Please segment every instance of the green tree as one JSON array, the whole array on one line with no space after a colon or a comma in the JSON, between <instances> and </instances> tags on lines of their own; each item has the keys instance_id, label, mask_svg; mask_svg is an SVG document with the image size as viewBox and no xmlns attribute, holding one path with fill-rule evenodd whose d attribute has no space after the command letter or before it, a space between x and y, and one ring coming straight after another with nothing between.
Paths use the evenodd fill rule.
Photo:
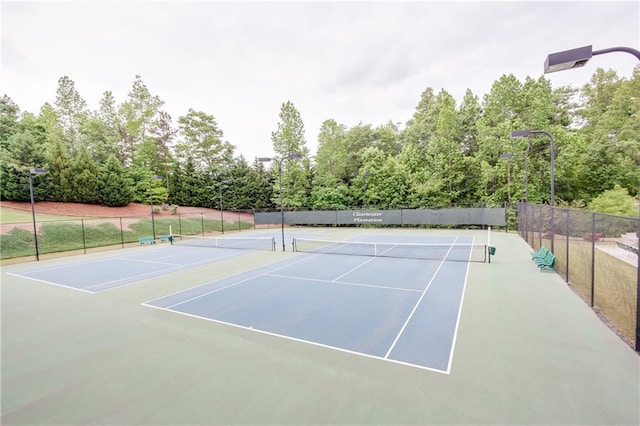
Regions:
<instances>
[{"instance_id":1,"label":"green tree","mask_svg":"<svg viewBox=\"0 0 640 426\"><path fill-rule=\"evenodd\" d=\"M52 201L66 202L70 201L74 198L73 191L70 181L72 171L71 168L71 160L66 146L63 142L61 132L50 132L47 144L47 174L51 187L50 197Z\"/></svg>"},{"instance_id":2,"label":"green tree","mask_svg":"<svg viewBox=\"0 0 640 426\"><path fill-rule=\"evenodd\" d=\"M348 159L349 153L345 139L346 126L338 124L334 119L328 119L322 123L318 137L318 147L315 159L316 163L315 167L318 174L322 176L330 175L337 179L347 179L349 175Z\"/></svg>"},{"instance_id":3,"label":"green tree","mask_svg":"<svg viewBox=\"0 0 640 426\"><path fill-rule=\"evenodd\" d=\"M170 174L170 184L169 203L184 206L201 206L207 190L205 186L204 179L196 169L192 158L188 157L185 163L176 163Z\"/></svg>"},{"instance_id":4,"label":"green tree","mask_svg":"<svg viewBox=\"0 0 640 426\"><path fill-rule=\"evenodd\" d=\"M81 203L95 204L99 202L98 192L99 186L98 168L88 150L81 146L76 155L72 160L69 170L69 183L71 191L70 201Z\"/></svg>"},{"instance_id":5,"label":"green tree","mask_svg":"<svg viewBox=\"0 0 640 426\"><path fill-rule=\"evenodd\" d=\"M622 188L619 184L612 189L604 192L592 200L588 205L588 209L592 211L617 215L633 217L637 216L638 212L635 202L632 196L630 196L626 189Z\"/></svg>"},{"instance_id":6,"label":"green tree","mask_svg":"<svg viewBox=\"0 0 640 426\"><path fill-rule=\"evenodd\" d=\"M98 201L103 204L110 207L118 207L128 205L132 200L132 189L133 181L129 178L126 170L115 156L111 155L99 170Z\"/></svg>"},{"instance_id":7,"label":"green tree","mask_svg":"<svg viewBox=\"0 0 640 426\"><path fill-rule=\"evenodd\" d=\"M406 206L409 186L408 185L408 171L396 157L386 155L379 148L371 147L364 150L362 155L363 161L363 165L360 172L362 176L367 175L366 179L367 185L365 197L369 207L387 208L401 208Z\"/></svg>"},{"instance_id":8,"label":"green tree","mask_svg":"<svg viewBox=\"0 0 640 426\"><path fill-rule=\"evenodd\" d=\"M55 111L57 115L59 124L63 130L64 139L69 145L69 151L74 155L81 144L80 134L82 125L88 116L87 106L86 102L75 88L75 83L67 76L63 76L58 81L58 88L56 92Z\"/></svg>"},{"instance_id":9,"label":"green tree","mask_svg":"<svg viewBox=\"0 0 640 426\"><path fill-rule=\"evenodd\" d=\"M136 75L131 90L128 94L127 100L118 107L118 119L116 122L118 126L119 141L123 159L123 165L128 166L134 164L143 167L151 162L147 157L149 150L138 151L148 135L149 129L153 127L153 123L156 117L164 103L158 96L152 95L148 88L139 75ZM110 99L106 96L104 104L100 106L105 108L105 112L110 112Z\"/></svg>"},{"instance_id":10,"label":"green tree","mask_svg":"<svg viewBox=\"0 0 640 426\"><path fill-rule=\"evenodd\" d=\"M299 153L304 156L308 156L309 152L306 146L304 124L298 111L292 102L288 101L281 105L279 117L280 119L276 131L272 133L272 139L274 151L278 156L283 157L290 153Z\"/></svg>"},{"instance_id":11,"label":"green tree","mask_svg":"<svg viewBox=\"0 0 640 426\"><path fill-rule=\"evenodd\" d=\"M332 175L326 175L315 180L312 191L310 201L312 207L316 209L335 210L352 208L356 203L352 191L344 182L339 181Z\"/></svg>"},{"instance_id":12,"label":"green tree","mask_svg":"<svg viewBox=\"0 0 640 426\"><path fill-rule=\"evenodd\" d=\"M171 116L166 112L160 110L157 120L153 123L153 127L150 132L152 136L151 139L153 143L153 151L149 156L151 160L150 168L156 171L160 174L167 176L172 162L174 161L171 152L177 130L172 127Z\"/></svg>"},{"instance_id":13,"label":"green tree","mask_svg":"<svg viewBox=\"0 0 640 426\"><path fill-rule=\"evenodd\" d=\"M304 125L300 115L292 102L288 101L281 105L277 130L272 133L272 142L276 157L272 163L272 173L274 174L273 201L275 205L279 205L279 195L281 190L283 195L283 204L288 207L298 207L307 206L311 183L311 173L307 147L306 146ZM303 156L303 161L291 159L280 161L290 153L297 153ZM281 180L278 174L278 161L281 165ZM282 181L282 188L278 185Z\"/></svg>"},{"instance_id":14,"label":"green tree","mask_svg":"<svg viewBox=\"0 0 640 426\"><path fill-rule=\"evenodd\" d=\"M478 98L471 90L467 89L459 109L457 117L458 121L458 127L460 131L462 149L465 154L472 155L478 151L478 134L477 121L482 115L482 109Z\"/></svg>"},{"instance_id":15,"label":"green tree","mask_svg":"<svg viewBox=\"0 0 640 426\"><path fill-rule=\"evenodd\" d=\"M19 117L20 110L18 106L8 95L4 94L0 99L0 150L5 149L9 138L18 131Z\"/></svg>"},{"instance_id":16,"label":"green tree","mask_svg":"<svg viewBox=\"0 0 640 426\"><path fill-rule=\"evenodd\" d=\"M5 200L26 201L30 200L29 193L28 182L29 170L32 168L43 168L45 165L45 159L43 150L43 146L32 133L24 129L9 137L6 148L0 154L0 197ZM38 184L34 183L34 195L35 199L43 199L47 192L46 187L46 178L42 179L37 179Z\"/></svg>"},{"instance_id":17,"label":"green tree","mask_svg":"<svg viewBox=\"0 0 640 426\"><path fill-rule=\"evenodd\" d=\"M195 111L189 108L187 115L179 117L178 122L182 140L176 144L175 150L177 157L183 161L188 158L192 158L195 167L200 170L205 171L212 171L229 166L232 162L234 146L227 142L222 140L223 133L213 116L200 111Z\"/></svg>"}]
</instances>

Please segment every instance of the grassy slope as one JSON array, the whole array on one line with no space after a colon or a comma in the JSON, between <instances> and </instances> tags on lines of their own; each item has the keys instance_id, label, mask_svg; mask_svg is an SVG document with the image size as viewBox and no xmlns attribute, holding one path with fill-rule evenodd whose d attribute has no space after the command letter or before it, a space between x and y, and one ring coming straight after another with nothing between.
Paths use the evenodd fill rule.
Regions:
<instances>
[{"instance_id":1,"label":"grassy slope","mask_svg":"<svg viewBox=\"0 0 640 426\"><path fill-rule=\"evenodd\" d=\"M32 216L31 212L4 207L0 207L0 223L15 223L32 222ZM59 220L72 219L81 219L75 216L73 217L67 216L36 213L36 220L39 222Z\"/></svg>"}]
</instances>

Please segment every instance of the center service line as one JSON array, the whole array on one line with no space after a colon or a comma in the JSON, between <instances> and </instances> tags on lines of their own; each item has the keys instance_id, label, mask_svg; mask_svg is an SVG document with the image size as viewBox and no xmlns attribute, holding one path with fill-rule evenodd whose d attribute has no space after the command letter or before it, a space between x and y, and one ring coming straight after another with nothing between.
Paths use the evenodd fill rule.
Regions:
<instances>
[{"instance_id":1,"label":"center service line","mask_svg":"<svg viewBox=\"0 0 640 426\"><path fill-rule=\"evenodd\" d=\"M452 249L458 237L456 237L453 242L443 259L440 263L416 304L405 322L402 327L389 349L383 358L387 359L394 348L397 342L403 333L426 293L435 279L439 271L444 264L448 255Z\"/></svg>"}]
</instances>

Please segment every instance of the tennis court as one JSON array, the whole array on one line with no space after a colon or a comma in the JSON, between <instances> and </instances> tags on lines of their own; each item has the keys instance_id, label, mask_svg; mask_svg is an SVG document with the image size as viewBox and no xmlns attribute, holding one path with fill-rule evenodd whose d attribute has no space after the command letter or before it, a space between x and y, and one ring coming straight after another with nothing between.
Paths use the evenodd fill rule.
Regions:
<instances>
[{"instance_id":1,"label":"tennis court","mask_svg":"<svg viewBox=\"0 0 640 426\"><path fill-rule=\"evenodd\" d=\"M24 272L12 274L18 277L26 278L52 285L65 287L89 293L96 293L109 290L141 281L220 261L242 255L247 253L238 249L273 250L273 238L258 237L254 238L185 238L173 246L144 247L104 258L36 268ZM218 243L219 250L201 250L206 246L216 247Z\"/></svg>"},{"instance_id":2,"label":"tennis court","mask_svg":"<svg viewBox=\"0 0 640 426\"><path fill-rule=\"evenodd\" d=\"M236 276L212 282L150 302L145 305L273 335L380 359L449 373L468 268L466 261L472 257L473 251L486 251L485 245L474 246L472 240L454 237L408 238L383 241L382 237L368 236L355 241L329 243L324 240L298 240L309 244L310 253L305 253L268 267L264 267Z\"/></svg>"},{"instance_id":3,"label":"tennis court","mask_svg":"<svg viewBox=\"0 0 640 426\"><path fill-rule=\"evenodd\" d=\"M2 267L2 425L43 425L126 424L167 425L434 424L639 425L640 365L638 356L554 272L538 270L530 257L531 248L517 235L493 231L490 242L498 249L491 262L432 259L372 256L368 250L394 255L388 244L486 242L486 231L421 229L305 228L286 229L287 251L246 250L158 245L68 257ZM129 268L129 278L112 273L100 283L88 275L117 267L113 257L151 261L170 255L161 261L173 264L157 275L139 275ZM95 285L126 278L130 282L104 291L78 291L70 285L85 289L79 274ZM345 242L363 242L367 255L318 253L342 251ZM275 238L278 249L280 229L266 229L242 234ZM67 272L56 286L39 281L53 279L58 267ZM467 247L468 260L475 259L475 249ZM321 240L304 247L303 239ZM291 251L294 237L301 251Z\"/></svg>"}]
</instances>

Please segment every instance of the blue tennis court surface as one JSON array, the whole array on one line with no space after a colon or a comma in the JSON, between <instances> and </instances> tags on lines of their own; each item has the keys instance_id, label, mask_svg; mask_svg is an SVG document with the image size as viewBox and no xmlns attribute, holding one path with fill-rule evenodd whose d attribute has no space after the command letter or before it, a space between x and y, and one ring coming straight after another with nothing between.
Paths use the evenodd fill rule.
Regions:
<instances>
[{"instance_id":1,"label":"blue tennis court surface","mask_svg":"<svg viewBox=\"0 0 640 426\"><path fill-rule=\"evenodd\" d=\"M95 260L81 261L71 264L43 267L11 275L91 293L97 293L141 281L233 257L240 256L248 252L234 249L210 248L201 248L186 246L166 246L164 247L150 247L122 255Z\"/></svg>"},{"instance_id":2,"label":"blue tennis court surface","mask_svg":"<svg viewBox=\"0 0 640 426\"><path fill-rule=\"evenodd\" d=\"M447 261L446 254L443 260L429 260L302 253L272 265L258 268L145 303L148 306L304 342L380 359L446 373L450 371L468 269L468 262ZM471 239L457 238L444 239L439 237L437 243L472 243Z\"/></svg>"}]
</instances>

